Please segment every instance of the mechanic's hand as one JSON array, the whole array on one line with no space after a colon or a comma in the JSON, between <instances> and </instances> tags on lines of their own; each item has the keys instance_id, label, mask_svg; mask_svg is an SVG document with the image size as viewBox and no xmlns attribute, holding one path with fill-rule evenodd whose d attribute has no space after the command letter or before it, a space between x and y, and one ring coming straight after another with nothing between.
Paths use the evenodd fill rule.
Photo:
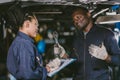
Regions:
<instances>
[{"instance_id":1,"label":"mechanic's hand","mask_svg":"<svg viewBox=\"0 0 120 80\"><path fill-rule=\"evenodd\" d=\"M60 58L68 58L68 55L63 47L59 44L58 47L59 45L60 51L60 56L59 54Z\"/></svg>"},{"instance_id":2,"label":"mechanic's hand","mask_svg":"<svg viewBox=\"0 0 120 80\"><path fill-rule=\"evenodd\" d=\"M105 47L103 43L102 44L100 47L92 44L89 46L89 53L93 56L97 58L102 60L106 60L108 56L108 54Z\"/></svg>"},{"instance_id":3,"label":"mechanic's hand","mask_svg":"<svg viewBox=\"0 0 120 80\"><path fill-rule=\"evenodd\" d=\"M57 67L58 69L61 63L61 60L58 58L56 58L54 59L47 64L46 67L48 70L48 72L51 72L57 69Z\"/></svg>"},{"instance_id":4,"label":"mechanic's hand","mask_svg":"<svg viewBox=\"0 0 120 80\"><path fill-rule=\"evenodd\" d=\"M46 65L46 67L45 67L48 73L49 71L50 73L50 67Z\"/></svg>"}]
</instances>

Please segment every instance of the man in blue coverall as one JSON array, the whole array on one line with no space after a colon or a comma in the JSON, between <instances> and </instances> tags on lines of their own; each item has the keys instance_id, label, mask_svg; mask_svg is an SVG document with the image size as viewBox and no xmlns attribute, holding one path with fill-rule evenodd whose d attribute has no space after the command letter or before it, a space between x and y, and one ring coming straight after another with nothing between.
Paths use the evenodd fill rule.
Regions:
<instances>
[{"instance_id":1,"label":"man in blue coverall","mask_svg":"<svg viewBox=\"0 0 120 80\"><path fill-rule=\"evenodd\" d=\"M73 44L73 48L74 52L71 55L71 57L76 57L77 59L74 66L75 71L74 75L73 80L111 80L111 75L110 77L109 68L107 67L118 65L120 65L120 50L116 40L113 32L110 30L106 28L101 27L93 23L93 21L90 14L89 10L83 7L79 7L73 11L72 16L74 23L77 29L76 34L74 38Z\"/></svg>"}]
</instances>

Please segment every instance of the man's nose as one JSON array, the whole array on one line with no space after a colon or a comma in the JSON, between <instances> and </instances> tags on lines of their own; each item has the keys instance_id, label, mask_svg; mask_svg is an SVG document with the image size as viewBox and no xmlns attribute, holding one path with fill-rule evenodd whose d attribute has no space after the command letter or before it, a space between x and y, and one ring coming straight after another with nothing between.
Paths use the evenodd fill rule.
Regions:
<instances>
[{"instance_id":1,"label":"man's nose","mask_svg":"<svg viewBox=\"0 0 120 80\"><path fill-rule=\"evenodd\" d=\"M76 23L81 22L83 20L79 18L78 18L73 21Z\"/></svg>"}]
</instances>

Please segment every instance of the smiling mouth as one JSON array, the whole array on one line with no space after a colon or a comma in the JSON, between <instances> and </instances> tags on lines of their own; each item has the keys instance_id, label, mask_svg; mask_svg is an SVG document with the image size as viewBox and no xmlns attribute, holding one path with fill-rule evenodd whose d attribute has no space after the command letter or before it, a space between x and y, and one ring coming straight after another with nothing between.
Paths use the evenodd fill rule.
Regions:
<instances>
[{"instance_id":1,"label":"smiling mouth","mask_svg":"<svg viewBox=\"0 0 120 80\"><path fill-rule=\"evenodd\" d=\"M75 24L78 26L81 26L81 22L79 22Z\"/></svg>"}]
</instances>

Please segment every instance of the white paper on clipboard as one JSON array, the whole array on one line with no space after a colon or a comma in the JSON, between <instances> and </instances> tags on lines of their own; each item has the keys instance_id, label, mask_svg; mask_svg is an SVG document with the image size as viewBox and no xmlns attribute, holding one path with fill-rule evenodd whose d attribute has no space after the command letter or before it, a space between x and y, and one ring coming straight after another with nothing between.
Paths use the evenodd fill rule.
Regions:
<instances>
[{"instance_id":1,"label":"white paper on clipboard","mask_svg":"<svg viewBox=\"0 0 120 80\"><path fill-rule=\"evenodd\" d=\"M59 68L51 72L47 73L47 76L51 77L57 73L64 68L75 61L77 59L70 58L68 59L61 59L62 64L61 64Z\"/></svg>"}]
</instances>

